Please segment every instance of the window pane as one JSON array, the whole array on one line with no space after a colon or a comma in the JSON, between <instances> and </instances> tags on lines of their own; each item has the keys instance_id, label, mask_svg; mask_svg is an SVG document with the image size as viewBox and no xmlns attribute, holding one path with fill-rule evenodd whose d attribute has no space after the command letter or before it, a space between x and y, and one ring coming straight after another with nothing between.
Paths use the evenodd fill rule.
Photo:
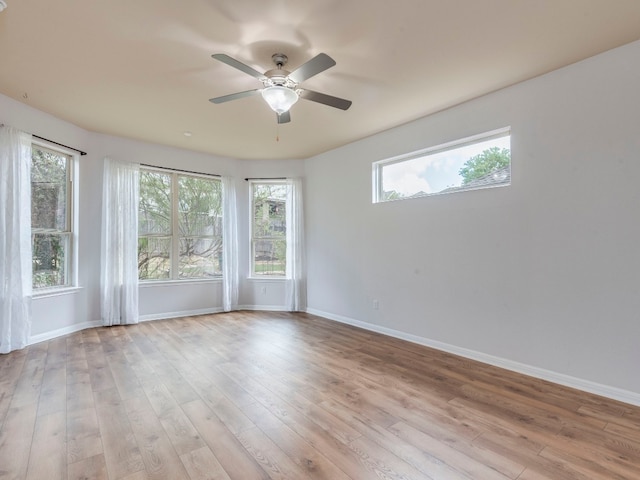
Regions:
<instances>
[{"instance_id":1,"label":"window pane","mask_svg":"<svg viewBox=\"0 0 640 480\"><path fill-rule=\"evenodd\" d=\"M140 171L140 178L139 226L139 235L158 234L171 234L171 176L167 174L151 171Z\"/></svg>"},{"instance_id":2,"label":"window pane","mask_svg":"<svg viewBox=\"0 0 640 480\"><path fill-rule=\"evenodd\" d=\"M34 234L32 237L32 260L33 278L32 282L33 288L43 288L68 285L67 262L70 240L70 234Z\"/></svg>"},{"instance_id":3,"label":"window pane","mask_svg":"<svg viewBox=\"0 0 640 480\"><path fill-rule=\"evenodd\" d=\"M139 237L138 244L138 267L140 280L148 280L167 279L171 278L171 263L170 259L171 241L171 237Z\"/></svg>"},{"instance_id":4,"label":"window pane","mask_svg":"<svg viewBox=\"0 0 640 480\"><path fill-rule=\"evenodd\" d=\"M284 240L278 240L256 239L253 243L254 275L276 275L281 276L285 274L286 252L286 244Z\"/></svg>"},{"instance_id":5,"label":"window pane","mask_svg":"<svg viewBox=\"0 0 640 480\"><path fill-rule=\"evenodd\" d=\"M179 187L179 229L181 236L222 236L221 227L222 223L221 181L180 175L178 179Z\"/></svg>"},{"instance_id":6,"label":"window pane","mask_svg":"<svg viewBox=\"0 0 640 480\"><path fill-rule=\"evenodd\" d=\"M284 237L286 234L286 193L287 189L286 185L262 184L254 184L253 237Z\"/></svg>"},{"instance_id":7,"label":"window pane","mask_svg":"<svg viewBox=\"0 0 640 480\"><path fill-rule=\"evenodd\" d=\"M139 280L175 280L193 278L209 278L221 275L222 215L222 188L220 179L207 177L142 169L140 173L139 252Z\"/></svg>"},{"instance_id":8,"label":"window pane","mask_svg":"<svg viewBox=\"0 0 640 480\"><path fill-rule=\"evenodd\" d=\"M462 141L459 145L441 150L435 147L433 151L401 161L380 165L380 201L403 199L441 193L449 193L510 184L511 169L510 137L509 134L471 142Z\"/></svg>"},{"instance_id":9,"label":"window pane","mask_svg":"<svg viewBox=\"0 0 640 480\"><path fill-rule=\"evenodd\" d=\"M32 170L31 174L32 202L32 218L31 223L33 228L68 231L67 212L67 202L68 156L39 148L34 146L32 150Z\"/></svg>"},{"instance_id":10,"label":"window pane","mask_svg":"<svg viewBox=\"0 0 640 480\"><path fill-rule=\"evenodd\" d=\"M222 259L222 237L210 238L203 238L180 238L180 245L179 278L208 278L221 275L222 271L221 267Z\"/></svg>"}]
</instances>

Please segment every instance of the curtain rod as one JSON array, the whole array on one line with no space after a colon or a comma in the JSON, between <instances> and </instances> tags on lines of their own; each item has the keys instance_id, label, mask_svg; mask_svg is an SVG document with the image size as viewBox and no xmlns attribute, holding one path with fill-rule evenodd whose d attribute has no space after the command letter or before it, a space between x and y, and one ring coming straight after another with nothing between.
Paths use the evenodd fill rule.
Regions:
<instances>
[{"instance_id":1,"label":"curtain rod","mask_svg":"<svg viewBox=\"0 0 640 480\"><path fill-rule=\"evenodd\" d=\"M76 148L53 141L37 135L33 134L32 133L32 137L60 146L77 152L82 156L87 155L87 152L80 150Z\"/></svg>"},{"instance_id":2,"label":"curtain rod","mask_svg":"<svg viewBox=\"0 0 640 480\"><path fill-rule=\"evenodd\" d=\"M146 164L140 163L141 166L149 167L154 168L179 172L186 173L216 177L220 178L222 176L218 174L214 174L199 172L192 171L180 169L166 167L162 167L155 165Z\"/></svg>"},{"instance_id":3,"label":"curtain rod","mask_svg":"<svg viewBox=\"0 0 640 480\"><path fill-rule=\"evenodd\" d=\"M287 180L287 178L285 177L268 177L270 178L264 177L257 177L253 178L249 177L244 179L245 181L254 180Z\"/></svg>"},{"instance_id":4,"label":"curtain rod","mask_svg":"<svg viewBox=\"0 0 640 480\"><path fill-rule=\"evenodd\" d=\"M69 145L62 144L51 140L34 134L32 134L32 137L51 143L80 153L81 156L87 155L87 152L85 152L76 148L68 146ZM0 123L0 127L4 127L5 125L6 124Z\"/></svg>"}]
</instances>

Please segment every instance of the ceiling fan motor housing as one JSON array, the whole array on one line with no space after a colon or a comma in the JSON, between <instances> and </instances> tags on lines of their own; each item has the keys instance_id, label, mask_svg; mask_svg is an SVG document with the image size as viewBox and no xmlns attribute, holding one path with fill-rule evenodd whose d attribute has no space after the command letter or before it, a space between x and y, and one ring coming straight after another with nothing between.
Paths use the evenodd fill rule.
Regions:
<instances>
[{"instance_id":1,"label":"ceiling fan motor housing","mask_svg":"<svg viewBox=\"0 0 640 480\"><path fill-rule=\"evenodd\" d=\"M298 85L289 78L290 72L280 69L273 69L268 71L264 74L266 78L263 82L265 86L284 86L290 88L294 88Z\"/></svg>"},{"instance_id":2,"label":"ceiling fan motor housing","mask_svg":"<svg viewBox=\"0 0 640 480\"><path fill-rule=\"evenodd\" d=\"M276 53L271 56L276 68L263 73L225 54L212 54L213 58L241 71L259 80L265 88L245 91L210 99L212 103L218 104L254 95L261 94L272 110L278 114L278 123L288 123L291 119L288 112L291 107L299 98L341 109L346 111L351 105L351 101L325 94L305 89L298 89L299 84L333 66L337 63L330 57L322 52L291 72L282 68L288 63L288 57L281 53Z\"/></svg>"},{"instance_id":3,"label":"ceiling fan motor housing","mask_svg":"<svg viewBox=\"0 0 640 480\"><path fill-rule=\"evenodd\" d=\"M297 88L297 83L289 78L290 72L281 68L288 62L288 58L285 54L277 53L272 55L272 59L276 66L277 67L264 73L266 80L262 81L265 87L274 86L282 86L293 89Z\"/></svg>"}]
</instances>

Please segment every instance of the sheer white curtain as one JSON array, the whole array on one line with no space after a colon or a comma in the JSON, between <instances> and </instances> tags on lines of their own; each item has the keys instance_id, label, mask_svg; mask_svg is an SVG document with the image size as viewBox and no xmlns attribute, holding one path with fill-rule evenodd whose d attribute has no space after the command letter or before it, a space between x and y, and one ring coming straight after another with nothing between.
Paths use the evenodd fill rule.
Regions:
<instances>
[{"instance_id":1,"label":"sheer white curtain","mask_svg":"<svg viewBox=\"0 0 640 480\"><path fill-rule=\"evenodd\" d=\"M0 126L0 232L0 307L0 354L25 347L28 343L31 330L32 273L31 221L31 135L7 126Z\"/></svg>"},{"instance_id":2,"label":"sheer white curtain","mask_svg":"<svg viewBox=\"0 0 640 480\"><path fill-rule=\"evenodd\" d=\"M304 236L302 180L299 178L287 179L286 220L286 292L285 307L290 311L306 311L306 281Z\"/></svg>"},{"instance_id":3,"label":"sheer white curtain","mask_svg":"<svg viewBox=\"0 0 640 480\"><path fill-rule=\"evenodd\" d=\"M237 222L237 213L235 187L234 179L231 177L222 176L223 196L223 253L222 258L223 288L222 292L223 300L223 310L227 312L238 309L238 292L239 286L238 263Z\"/></svg>"},{"instance_id":4,"label":"sheer white curtain","mask_svg":"<svg viewBox=\"0 0 640 480\"><path fill-rule=\"evenodd\" d=\"M139 164L119 162L105 157L104 163L101 258L101 308L103 325L108 326L122 324L138 323L138 256L137 252L138 242Z\"/></svg>"}]
</instances>

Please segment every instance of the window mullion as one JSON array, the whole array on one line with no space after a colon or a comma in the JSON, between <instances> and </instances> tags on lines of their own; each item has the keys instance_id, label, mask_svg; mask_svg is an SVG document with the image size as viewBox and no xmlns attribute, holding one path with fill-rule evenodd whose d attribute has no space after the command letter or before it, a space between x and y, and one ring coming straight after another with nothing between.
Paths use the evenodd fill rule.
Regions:
<instances>
[{"instance_id":1,"label":"window mullion","mask_svg":"<svg viewBox=\"0 0 640 480\"><path fill-rule=\"evenodd\" d=\"M177 174L173 173L171 176L172 212L172 229L171 236L172 240L171 245L171 278L175 280L179 279L180 244L179 221L179 193L178 188L179 186Z\"/></svg>"},{"instance_id":2,"label":"window mullion","mask_svg":"<svg viewBox=\"0 0 640 480\"><path fill-rule=\"evenodd\" d=\"M73 181L73 171L72 173L73 166L72 162L68 161L66 172L66 180L67 182L65 192L66 209L67 213L66 218L66 225L65 227L67 232L71 232L71 225L72 219L76 212L74 211L73 206Z\"/></svg>"}]
</instances>

